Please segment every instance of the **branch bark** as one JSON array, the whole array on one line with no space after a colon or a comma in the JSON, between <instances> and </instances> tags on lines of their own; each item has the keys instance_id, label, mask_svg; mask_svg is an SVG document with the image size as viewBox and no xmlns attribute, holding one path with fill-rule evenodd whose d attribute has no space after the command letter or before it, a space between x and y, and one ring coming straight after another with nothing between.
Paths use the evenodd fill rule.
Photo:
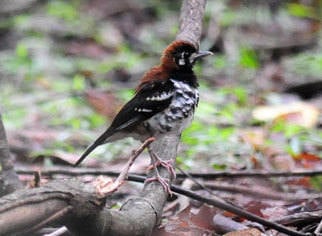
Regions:
<instances>
[{"instance_id":1,"label":"branch bark","mask_svg":"<svg viewBox=\"0 0 322 236\"><path fill-rule=\"evenodd\" d=\"M12 159L10 155L9 147L8 144L5 129L2 121L1 112L0 114L0 166L1 164L0 173L0 197L15 191L16 190L20 188L22 188L22 184L19 180L17 175L14 170Z\"/></svg>"},{"instance_id":2,"label":"branch bark","mask_svg":"<svg viewBox=\"0 0 322 236\"><path fill-rule=\"evenodd\" d=\"M180 18L180 24L179 31L176 38L178 40L182 40L187 41L191 43L197 48L199 48L199 44L201 36L202 30L202 23L206 4L206 0L185 0L182 5L181 9Z\"/></svg>"}]
</instances>

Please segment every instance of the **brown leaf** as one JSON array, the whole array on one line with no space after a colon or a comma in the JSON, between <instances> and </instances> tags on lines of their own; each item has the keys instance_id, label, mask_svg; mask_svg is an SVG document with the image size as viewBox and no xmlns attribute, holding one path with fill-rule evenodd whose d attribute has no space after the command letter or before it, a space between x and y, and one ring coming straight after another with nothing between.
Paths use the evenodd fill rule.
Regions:
<instances>
[{"instance_id":1,"label":"brown leaf","mask_svg":"<svg viewBox=\"0 0 322 236\"><path fill-rule=\"evenodd\" d=\"M290 171L294 170L295 168L295 162L293 158L290 155L286 154L277 154L271 158L271 161L273 165L277 170Z\"/></svg>"},{"instance_id":2,"label":"brown leaf","mask_svg":"<svg viewBox=\"0 0 322 236\"><path fill-rule=\"evenodd\" d=\"M319 157L313 154L308 153L304 152L302 153L295 156L294 155L294 159L298 162L296 163L301 165L301 167L308 169L315 169L318 165L321 166L322 159Z\"/></svg>"},{"instance_id":3,"label":"brown leaf","mask_svg":"<svg viewBox=\"0 0 322 236\"><path fill-rule=\"evenodd\" d=\"M100 114L105 117L109 118L114 117L118 110L120 106L120 102L115 96L112 92L96 90L88 90L85 95L88 102L96 112Z\"/></svg>"},{"instance_id":4,"label":"brown leaf","mask_svg":"<svg viewBox=\"0 0 322 236\"><path fill-rule=\"evenodd\" d=\"M214 208L207 205L202 205L200 209L197 210L199 211L194 214L191 214L191 219L190 219L193 224L201 228L205 228L211 230L213 229L213 226L212 217L216 211Z\"/></svg>"},{"instance_id":5,"label":"brown leaf","mask_svg":"<svg viewBox=\"0 0 322 236\"><path fill-rule=\"evenodd\" d=\"M291 185L302 186L306 188L310 188L311 186L311 182L310 177L298 177L300 178L295 178L289 179L286 183Z\"/></svg>"},{"instance_id":6,"label":"brown leaf","mask_svg":"<svg viewBox=\"0 0 322 236\"><path fill-rule=\"evenodd\" d=\"M265 131L262 129L253 129L249 130L245 130L245 131L241 133L241 136L244 141L245 142L251 145L252 145L255 150L262 150L265 146Z\"/></svg>"},{"instance_id":7,"label":"brown leaf","mask_svg":"<svg viewBox=\"0 0 322 236\"><path fill-rule=\"evenodd\" d=\"M230 232L226 234L223 235L225 236L258 236L265 235L261 233L261 231L255 228L250 228L248 229L240 230L238 231Z\"/></svg>"},{"instance_id":8,"label":"brown leaf","mask_svg":"<svg viewBox=\"0 0 322 236\"><path fill-rule=\"evenodd\" d=\"M97 43L90 39L86 40L84 40L72 41L66 45L65 50L66 53L72 55L83 56L93 58L102 59L107 56L107 52L105 48L102 46L97 44Z\"/></svg>"}]
</instances>

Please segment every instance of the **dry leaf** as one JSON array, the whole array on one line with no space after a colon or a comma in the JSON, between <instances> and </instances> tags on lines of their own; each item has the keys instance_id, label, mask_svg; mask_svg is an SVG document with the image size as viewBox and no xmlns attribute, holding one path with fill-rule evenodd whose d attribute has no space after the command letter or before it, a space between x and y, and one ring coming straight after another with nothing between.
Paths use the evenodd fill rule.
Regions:
<instances>
[{"instance_id":1,"label":"dry leaf","mask_svg":"<svg viewBox=\"0 0 322 236\"><path fill-rule=\"evenodd\" d=\"M93 108L96 112L104 116L109 118L113 117L116 113L120 105L120 103L114 95L113 93L105 91L93 90L90 90L86 91L86 98L88 102Z\"/></svg>"},{"instance_id":2,"label":"dry leaf","mask_svg":"<svg viewBox=\"0 0 322 236\"><path fill-rule=\"evenodd\" d=\"M253 117L258 120L265 121L283 120L287 122L300 125L308 128L313 127L317 124L319 115L319 110L314 106L308 103L302 102L294 102L288 104L268 106L260 106L254 109L253 113Z\"/></svg>"},{"instance_id":3,"label":"dry leaf","mask_svg":"<svg viewBox=\"0 0 322 236\"><path fill-rule=\"evenodd\" d=\"M262 236L266 234L261 233L261 231L255 228L250 228L248 229L237 231L232 232L225 234L223 235L225 236Z\"/></svg>"}]
</instances>

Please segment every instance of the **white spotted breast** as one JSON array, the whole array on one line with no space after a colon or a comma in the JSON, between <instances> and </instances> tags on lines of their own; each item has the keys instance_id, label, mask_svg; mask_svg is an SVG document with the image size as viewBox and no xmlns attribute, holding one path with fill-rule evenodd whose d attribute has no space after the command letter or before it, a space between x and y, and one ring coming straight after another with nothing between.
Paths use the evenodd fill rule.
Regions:
<instances>
[{"instance_id":1,"label":"white spotted breast","mask_svg":"<svg viewBox=\"0 0 322 236\"><path fill-rule=\"evenodd\" d=\"M176 132L179 134L191 123L195 109L198 104L199 98L199 93L197 89L184 82L172 79L171 80L174 86L174 90L172 94L171 93L172 99L170 105L163 111L155 115L146 121L144 122L144 126L155 136L159 134L170 132ZM163 96L166 96L168 94L161 95L159 96L164 99ZM158 99L157 97L153 97L149 99Z\"/></svg>"}]
</instances>

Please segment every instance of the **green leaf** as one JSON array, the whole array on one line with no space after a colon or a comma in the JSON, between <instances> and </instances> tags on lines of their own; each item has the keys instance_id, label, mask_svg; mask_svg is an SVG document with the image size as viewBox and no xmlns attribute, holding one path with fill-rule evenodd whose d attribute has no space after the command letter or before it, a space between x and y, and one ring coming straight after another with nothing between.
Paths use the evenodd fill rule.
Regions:
<instances>
[{"instance_id":1,"label":"green leaf","mask_svg":"<svg viewBox=\"0 0 322 236\"><path fill-rule=\"evenodd\" d=\"M23 59L27 59L29 56L28 50L26 46L24 44L20 43L18 43L16 47L16 54L18 58Z\"/></svg>"},{"instance_id":2,"label":"green leaf","mask_svg":"<svg viewBox=\"0 0 322 236\"><path fill-rule=\"evenodd\" d=\"M78 11L74 5L69 1L64 1L52 0L54 1L49 1L47 7L47 12L48 14L67 21L71 21L76 20L79 18Z\"/></svg>"},{"instance_id":3,"label":"green leaf","mask_svg":"<svg viewBox=\"0 0 322 236\"><path fill-rule=\"evenodd\" d=\"M287 11L292 15L298 17L314 17L315 13L314 14L314 9L312 7L297 3L289 3L291 4L287 4Z\"/></svg>"},{"instance_id":4,"label":"green leaf","mask_svg":"<svg viewBox=\"0 0 322 236\"><path fill-rule=\"evenodd\" d=\"M313 176L315 177L311 177L311 183L313 187L314 188L318 191L322 191L322 176Z\"/></svg>"},{"instance_id":5,"label":"green leaf","mask_svg":"<svg viewBox=\"0 0 322 236\"><path fill-rule=\"evenodd\" d=\"M245 48L241 48L240 53L240 59L239 61L240 65L246 68L255 69L259 68L259 61L257 56L254 50L247 48L243 47Z\"/></svg>"},{"instance_id":6,"label":"green leaf","mask_svg":"<svg viewBox=\"0 0 322 236\"><path fill-rule=\"evenodd\" d=\"M227 165L225 164L220 164L216 163L212 165L213 169L219 171L225 170L227 167Z\"/></svg>"},{"instance_id":7,"label":"green leaf","mask_svg":"<svg viewBox=\"0 0 322 236\"><path fill-rule=\"evenodd\" d=\"M84 76L80 75L75 75L73 79L72 88L72 89L77 91L81 91L85 90L86 86L86 84Z\"/></svg>"}]
</instances>

